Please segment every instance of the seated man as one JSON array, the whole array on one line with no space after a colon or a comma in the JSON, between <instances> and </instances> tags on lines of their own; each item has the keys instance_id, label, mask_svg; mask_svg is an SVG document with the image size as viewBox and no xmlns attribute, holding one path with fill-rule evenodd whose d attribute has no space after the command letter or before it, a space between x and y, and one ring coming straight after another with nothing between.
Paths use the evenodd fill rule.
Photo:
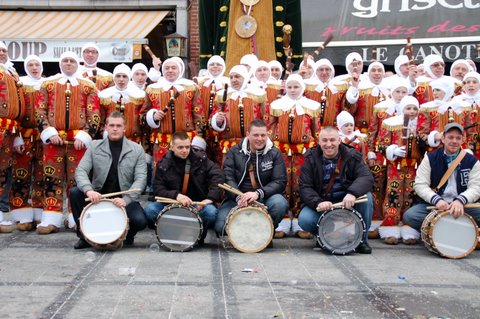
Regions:
<instances>
[{"instance_id":1,"label":"seated man","mask_svg":"<svg viewBox=\"0 0 480 319\"><path fill-rule=\"evenodd\" d=\"M219 213L215 227L217 234L223 234L227 217L232 208L236 206L243 207L247 206L255 201L259 201L267 206L269 215L272 217L274 229L276 229L279 223L288 210L288 203L286 199L283 195L287 183L286 174L286 166L280 151L273 146L273 142L268 137L266 124L261 120L258 119L251 122L246 137L238 144L232 147L228 153L224 165L224 171L227 184L244 193L242 196L237 196L231 193L227 193L228 199L224 201L219 209Z\"/></svg>"},{"instance_id":2,"label":"seated man","mask_svg":"<svg viewBox=\"0 0 480 319\"><path fill-rule=\"evenodd\" d=\"M426 155L418 167L414 185L414 190L423 202L415 205L406 211L403 216L403 221L414 229L420 232L423 221L430 212L426 207L433 204L437 210L447 211L456 218L462 216L465 212L469 214L480 224L480 208L463 208L468 203L475 203L480 197L480 163L474 156L460 149L464 141L464 128L460 124L453 122L445 126L441 140L444 146ZM446 172L452 164L457 166L449 176ZM459 165L455 160L460 156ZM441 181L446 179L445 183L441 184Z\"/></svg>"},{"instance_id":3,"label":"seated man","mask_svg":"<svg viewBox=\"0 0 480 319\"><path fill-rule=\"evenodd\" d=\"M203 232L197 244L202 245L209 229L214 226L217 215L217 208L214 203L221 199L222 192L218 185L224 182L224 176L222 170L213 162L207 158L205 152L197 152L192 150L191 142L189 136L184 131L177 131L172 136L170 150L157 164L153 185L154 195L156 196L169 198L177 200L181 205L187 206L191 206L193 201L200 202L203 204L196 207L203 222ZM167 204L159 202L149 203L144 210L151 228L156 222L158 215Z\"/></svg>"},{"instance_id":4,"label":"seated man","mask_svg":"<svg viewBox=\"0 0 480 319\"><path fill-rule=\"evenodd\" d=\"M323 211L331 210L333 203L342 202L345 208L353 208L361 214L368 230L371 222L373 211L373 198L370 192L373 185L373 177L371 171L363 161L360 153L354 149L342 143L337 129L332 127L325 127L320 131L319 144L305 153L305 161L301 169L299 184L299 192L301 199L305 205L302 209L299 216L299 224L301 228L316 235L318 231L317 223ZM368 244L368 232L365 231L362 242L355 251L364 254L370 254L372 250ZM354 203L357 198L366 194L368 198L367 202L358 204Z\"/></svg>"},{"instance_id":5,"label":"seated man","mask_svg":"<svg viewBox=\"0 0 480 319\"><path fill-rule=\"evenodd\" d=\"M90 247L89 243L85 241L79 220L82 210L86 206L85 195L93 203L98 203L102 198L102 194L126 191L132 189L139 189L139 191L127 193L112 200L113 204L119 207L124 207L129 220L129 229L126 239L123 244L129 246L133 245L135 234L146 227L147 221L142 207L138 201L142 191L145 187L147 174L145 157L143 149L140 145L131 141L124 137L125 123L123 116L119 111L114 111L106 119L105 129L108 133L108 138L92 141L86 152L75 171L75 178L77 185L70 192L70 201L79 239L73 248L80 249Z\"/></svg>"}]
</instances>

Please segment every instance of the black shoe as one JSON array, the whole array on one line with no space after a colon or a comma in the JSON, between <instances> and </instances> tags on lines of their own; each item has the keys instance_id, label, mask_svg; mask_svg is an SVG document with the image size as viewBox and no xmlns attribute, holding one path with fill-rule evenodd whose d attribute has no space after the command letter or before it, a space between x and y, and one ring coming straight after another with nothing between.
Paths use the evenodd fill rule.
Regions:
<instances>
[{"instance_id":1,"label":"black shoe","mask_svg":"<svg viewBox=\"0 0 480 319\"><path fill-rule=\"evenodd\" d=\"M80 239L75 243L74 248L75 249L83 249L91 247L91 245L83 239Z\"/></svg>"},{"instance_id":2,"label":"black shoe","mask_svg":"<svg viewBox=\"0 0 480 319\"><path fill-rule=\"evenodd\" d=\"M200 238L197 242L197 246L199 246L199 247L204 245L204 238Z\"/></svg>"},{"instance_id":3,"label":"black shoe","mask_svg":"<svg viewBox=\"0 0 480 319\"><path fill-rule=\"evenodd\" d=\"M367 244L369 243L362 243L357 247L356 252L357 252L361 254L371 254L372 252L372 248Z\"/></svg>"},{"instance_id":4,"label":"black shoe","mask_svg":"<svg viewBox=\"0 0 480 319\"><path fill-rule=\"evenodd\" d=\"M123 242L123 246L133 246L134 242L134 236L127 236L125 240Z\"/></svg>"}]
</instances>

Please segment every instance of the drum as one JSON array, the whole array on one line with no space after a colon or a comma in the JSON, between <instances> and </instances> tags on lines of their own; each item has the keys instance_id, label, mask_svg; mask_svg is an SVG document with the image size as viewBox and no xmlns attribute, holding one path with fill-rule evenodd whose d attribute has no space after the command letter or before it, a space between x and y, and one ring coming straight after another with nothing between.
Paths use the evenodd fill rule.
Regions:
<instances>
[{"instance_id":1,"label":"drum","mask_svg":"<svg viewBox=\"0 0 480 319\"><path fill-rule=\"evenodd\" d=\"M245 207L234 207L229 213L226 224L226 231L229 241L235 249L241 252L248 253L256 253L261 251L266 248L273 238L274 229L272 220L269 214L261 208L253 206L249 206Z\"/></svg>"},{"instance_id":2,"label":"drum","mask_svg":"<svg viewBox=\"0 0 480 319\"><path fill-rule=\"evenodd\" d=\"M110 199L103 199L96 203L91 203L84 208L79 220L81 229L86 241L91 244L93 248L100 250L114 250L122 247L128 231L128 219L125 208L116 206Z\"/></svg>"},{"instance_id":3,"label":"drum","mask_svg":"<svg viewBox=\"0 0 480 319\"><path fill-rule=\"evenodd\" d=\"M458 218L454 218L450 213L443 211L432 210L423 221L421 229L421 238L428 250L441 256L454 259L466 257L474 250L477 244L479 232L476 222L471 216L466 213L462 216Z\"/></svg>"},{"instance_id":4,"label":"drum","mask_svg":"<svg viewBox=\"0 0 480 319\"><path fill-rule=\"evenodd\" d=\"M157 217L156 226L156 235L159 242L164 249L171 251L182 252L191 250L197 243L201 237L203 230L203 223L197 211L194 207L186 207L179 204L172 204L167 206L161 211Z\"/></svg>"},{"instance_id":5,"label":"drum","mask_svg":"<svg viewBox=\"0 0 480 319\"><path fill-rule=\"evenodd\" d=\"M317 224L318 228L316 239L322 249L325 249L336 255L344 255L355 251L356 248L362 243L364 234L366 231L366 225L360 213L353 209L342 208L334 208L322 214L319 219Z\"/></svg>"}]
</instances>

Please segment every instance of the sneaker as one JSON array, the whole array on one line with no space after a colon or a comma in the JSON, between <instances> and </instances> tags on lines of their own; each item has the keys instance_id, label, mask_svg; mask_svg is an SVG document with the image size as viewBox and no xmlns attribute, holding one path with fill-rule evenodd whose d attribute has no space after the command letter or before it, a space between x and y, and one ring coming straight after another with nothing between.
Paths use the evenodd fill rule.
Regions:
<instances>
[{"instance_id":1,"label":"sneaker","mask_svg":"<svg viewBox=\"0 0 480 319\"><path fill-rule=\"evenodd\" d=\"M83 249L91 247L91 245L83 239L80 239L75 243L74 248L75 249Z\"/></svg>"},{"instance_id":2,"label":"sneaker","mask_svg":"<svg viewBox=\"0 0 480 319\"><path fill-rule=\"evenodd\" d=\"M357 247L356 252L358 252L360 254L371 254L372 252L372 248L367 244L369 243L362 243Z\"/></svg>"}]
</instances>

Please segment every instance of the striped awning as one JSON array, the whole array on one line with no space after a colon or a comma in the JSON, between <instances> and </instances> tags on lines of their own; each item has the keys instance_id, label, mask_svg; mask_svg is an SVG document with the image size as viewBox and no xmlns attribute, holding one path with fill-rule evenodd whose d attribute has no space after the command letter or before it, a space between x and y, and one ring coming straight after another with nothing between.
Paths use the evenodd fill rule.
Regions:
<instances>
[{"instance_id":1,"label":"striped awning","mask_svg":"<svg viewBox=\"0 0 480 319\"><path fill-rule=\"evenodd\" d=\"M89 39L99 41L104 41L116 39L121 40L142 41L153 28L158 25L163 18L170 12L167 11L0 11L0 36L2 40L34 39L55 40L82 40Z\"/></svg>"}]
</instances>

